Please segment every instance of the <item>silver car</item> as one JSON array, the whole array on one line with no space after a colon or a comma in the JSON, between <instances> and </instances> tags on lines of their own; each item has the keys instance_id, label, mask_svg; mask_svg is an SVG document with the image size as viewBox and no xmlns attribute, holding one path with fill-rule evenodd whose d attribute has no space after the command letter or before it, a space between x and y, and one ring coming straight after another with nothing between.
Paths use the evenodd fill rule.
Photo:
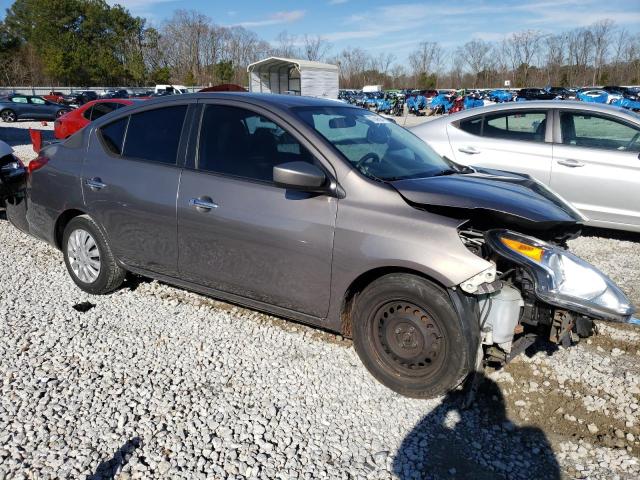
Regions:
<instances>
[{"instance_id":1,"label":"silver car","mask_svg":"<svg viewBox=\"0 0 640 480\"><path fill-rule=\"evenodd\" d=\"M171 96L120 109L101 117L63 142L45 147L29 165L25 189L7 200L7 217L15 226L61 249L71 279L84 291L101 295L119 288L128 272L155 278L192 290L352 336L363 363L383 384L403 394L420 398L438 395L459 384L486 354L503 363L527 346L536 332L545 331L556 343L571 344L577 334L588 334L592 318L628 322L636 309L609 278L562 247L580 231L582 216L538 182L518 174L467 168L442 158L409 131L369 111L327 100L281 95L203 94Z\"/></svg>"},{"instance_id":2,"label":"silver car","mask_svg":"<svg viewBox=\"0 0 640 480\"><path fill-rule=\"evenodd\" d=\"M461 164L487 167L528 174L546 185L570 202L588 218L587 225L640 232L640 117L636 113L611 106L580 102L535 101L505 104L470 110L437 119L413 128L413 132L428 143L439 153Z\"/></svg>"}]
</instances>

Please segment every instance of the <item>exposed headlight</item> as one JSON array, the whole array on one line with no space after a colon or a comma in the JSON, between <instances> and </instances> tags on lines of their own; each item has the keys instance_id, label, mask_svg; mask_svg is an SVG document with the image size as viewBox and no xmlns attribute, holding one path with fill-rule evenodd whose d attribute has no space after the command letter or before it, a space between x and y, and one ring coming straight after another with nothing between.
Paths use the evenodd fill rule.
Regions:
<instances>
[{"instance_id":1,"label":"exposed headlight","mask_svg":"<svg viewBox=\"0 0 640 480\"><path fill-rule=\"evenodd\" d=\"M544 302L591 316L611 320L628 322L635 309L623 292L605 275L592 265L567 251L532 237L505 230L493 230L486 233L486 240L493 250L502 256L526 267L533 274L535 281L535 294Z\"/></svg>"}]
</instances>

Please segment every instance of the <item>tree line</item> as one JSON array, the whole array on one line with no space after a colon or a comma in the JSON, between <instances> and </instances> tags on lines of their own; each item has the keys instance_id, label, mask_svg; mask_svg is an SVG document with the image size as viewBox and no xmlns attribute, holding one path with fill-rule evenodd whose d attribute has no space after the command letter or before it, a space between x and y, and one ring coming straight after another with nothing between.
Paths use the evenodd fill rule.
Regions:
<instances>
[{"instance_id":1,"label":"tree line","mask_svg":"<svg viewBox=\"0 0 640 480\"><path fill-rule=\"evenodd\" d=\"M0 83L10 86L27 85L100 85L141 86L163 83L183 84L188 86L227 83L247 84L247 64L269 56L294 57L337 64L340 68L340 85L344 88L359 88L366 84L382 84L385 88L499 87L508 79L514 87L533 85L576 86L594 84L640 84L640 34L630 32L607 19L589 26L551 35L532 30L513 33L496 43L475 38L456 48L448 49L436 42L417 42L415 49L402 61L393 53L371 54L360 48L346 48L336 53L329 42L317 35L294 36L282 31L272 43L262 39L256 33L241 26L220 26L198 11L178 10L158 27L149 26L145 19L133 16L123 6L107 4L104 0L17 0L7 10L5 18L0 24Z\"/></svg>"}]
</instances>

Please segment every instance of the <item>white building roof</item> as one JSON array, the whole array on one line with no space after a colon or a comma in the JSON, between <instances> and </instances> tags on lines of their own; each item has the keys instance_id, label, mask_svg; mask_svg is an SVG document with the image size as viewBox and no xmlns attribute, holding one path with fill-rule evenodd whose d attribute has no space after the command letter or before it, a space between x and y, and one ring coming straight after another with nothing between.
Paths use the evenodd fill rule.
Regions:
<instances>
[{"instance_id":1,"label":"white building roof","mask_svg":"<svg viewBox=\"0 0 640 480\"><path fill-rule=\"evenodd\" d=\"M247 71L251 72L255 70L268 70L290 66L295 66L298 70L309 69L333 70L338 71L338 66L336 65L313 61L298 59L292 59L276 57L271 57L252 63L247 66Z\"/></svg>"}]
</instances>

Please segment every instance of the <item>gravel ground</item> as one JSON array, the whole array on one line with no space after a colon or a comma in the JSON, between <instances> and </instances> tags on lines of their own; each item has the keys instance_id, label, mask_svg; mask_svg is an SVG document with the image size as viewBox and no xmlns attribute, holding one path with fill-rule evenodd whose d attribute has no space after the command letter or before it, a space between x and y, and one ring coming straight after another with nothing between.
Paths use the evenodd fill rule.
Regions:
<instances>
[{"instance_id":1,"label":"gravel ground","mask_svg":"<svg viewBox=\"0 0 640 480\"><path fill-rule=\"evenodd\" d=\"M53 131L53 121L43 122L47 125L40 121L19 121L14 123L0 122L0 139L12 146L16 155L25 163L36 157L32 147L29 135L29 128L43 131L43 141L47 141L54 140Z\"/></svg>"},{"instance_id":2,"label":"gravel ground","mask_svg":"<svg viewBox=\"0 0 640 480\"><path fill-rule=\"evenodd\" d=\"M492 479L539 478L639 478L640 332L620 326L602 324L601 333L573 348L552 352L542 343L530 357L522 356L503 370L487 374L477 404L464 412L458 407L459 393L428 401L406 399L382 387L368 375L349 342L340 337L196 295L157 282L133 281L111 296L97 297L80 292L68 277L59 252L13 229L5 220L0 221L0 479L55 478L272 478L407 479L438 478ZM635 288L638 284L638 242L588 237L573 241L571 247ZM611 252L636 259L634 274L626 274ZM72 306L89 301L95 306L82 314Z\"/></svg>"}]
</instances>

